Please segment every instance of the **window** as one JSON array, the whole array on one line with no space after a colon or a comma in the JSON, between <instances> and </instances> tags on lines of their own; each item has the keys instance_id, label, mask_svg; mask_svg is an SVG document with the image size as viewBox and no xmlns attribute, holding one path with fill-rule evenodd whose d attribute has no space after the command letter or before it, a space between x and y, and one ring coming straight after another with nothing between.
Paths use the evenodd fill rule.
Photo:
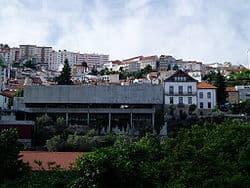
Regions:
<instances>
[{"instance_id":1,"label":"window","mask_svg":"<svg viewBox=\"0 0 250 188\"><path fill-rule=\"evenodd\" d=\"M172 97L170 97L170 104L174 104L174 98Z\"/></svg>"},{"instance_id":2,"label":"window","mask_svg":"<svg viewBox=\"0 0 250 188\"><path fill-rule=\"evenodd\" d=\"M183 86L179 86L178 88L179 92L179 94L183 94Z\"/></svg>"},{"instance_id":3,"label":"window","mask_svg":"<svg viewBox=\"0 0 250 188\"><path fill-rule=\"evenodd\" d=\"M200 109L203 109L203 102L200 102Z\"/></svg>"},{"instance_id":4,"label":"window","mask_svg":"<svg viewBox=\"0 0 250 188\"><path fill-rule=\"evenodd\" d=\"M211 102L208 102L208 107L210 110L211 106Z\"/></svg>"},{"instance_id":5,"label":"window","mask_svg":"<svg viewBox=\"0 0 250 188\"><path fill-rule=\"evenodd\" d=\"M199 92L199 98L201 98L202 100L203 96L203 92Z\"/></svg>"},{"instance_id":6,"label":"window","mask_svg":"<svg viewBox=\"0 0 250 188\"><path fill-rule=\"evenodd\" d=\"M210 100L211 96L211 92L208 92L207 94L207 98L209 98Z\"/></svg>"},{"instance_id":7,"label":"window","mask_svg":"<svg viewBox=\"0 0 250 188\"><path fill-rule=\"evenodd\" d=\"M188 94L192 94L192 86L188 86Z\"/></svg>"},{"instance_id":8,"label":"window","mask_svg":"<svg viewBox=\"0 0 250 188\"><path fill-rule=\"evenodd\" d=\"M179 97L179 104L183 104L183 97Z\"/></svg>"},{"instance_id":9,"label":"window","mask_svg":"<svg viewBox=\"0 0 250 188\"><path fill-rule=\"evenodd\" d=\"M191 105L192 103L192 97L188 97L188 104Z\"/></svg>"},{"instance_id":10,"label":"window","mask_svg":"<svg viewBox=\"0 0 250 188\"><path fill-rule=\"evenodd\" d=\"M169 86L169 92L170 94L174 94L174 86Z\"/></svg>"}]
</instances>

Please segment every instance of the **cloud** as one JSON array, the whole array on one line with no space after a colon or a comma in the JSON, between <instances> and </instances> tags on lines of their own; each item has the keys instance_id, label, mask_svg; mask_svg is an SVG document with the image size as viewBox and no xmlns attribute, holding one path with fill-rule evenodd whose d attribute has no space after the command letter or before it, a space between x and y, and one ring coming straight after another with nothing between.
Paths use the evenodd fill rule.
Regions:
<instances>
[{"instance_id":1,"label":"cloud","mask_svg":"<svg viewBox=\"0 0 250 188\"><path fill-rule=\"evenodd\" d=\"M57 1L43 0L38 3L34 0L0 0L0 23L1 27L0 32L0 36L1 42L8 43L16 46L22 43L31 43L41 45L49 45L53 46L57 49L66 49L74 51L103 53L110 54L111 59L122 59L138 55L169 54L179 58L201 61L206 63L230 61L234 63L246 64L246 52L250 45L249 27L250 7L250 2L243 0L234 1L232 0L227 1L173 0L168 0L164 1L160 0L130 0L126 1L118 0L97 0L93 1L71 0L73 1L63 0Z\"/></svg>"}]
</instances>

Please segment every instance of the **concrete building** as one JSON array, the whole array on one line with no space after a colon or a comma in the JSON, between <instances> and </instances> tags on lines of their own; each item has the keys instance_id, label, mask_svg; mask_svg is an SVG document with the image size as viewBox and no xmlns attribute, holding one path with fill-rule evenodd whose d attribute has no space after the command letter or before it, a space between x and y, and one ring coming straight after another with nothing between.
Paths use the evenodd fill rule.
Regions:
<instances>
[{"instance_id":1,"label":"concrete building","mask_svg":"<svg viewBox=\"0 0 250 188\"><path fill-rule=\"evenodd\" d=\"M228 103L233 104L238 104L239 102L239 91L237 91L235 87L228 87L227 86L226 91L228 95L227 100Z\"/></svg>"},{"instance_id":2,"label":"concrete building","mask_svg":"<svg viewBox=\"0 0 250 188\"><path fill-rule=\"evenodd\" d=\"M27 120L33 120L37 117L45 114L55 119L59 117L64 117L69 125L75 124L99 129L102 133L110 132L136 134L136 131L139 125L148 123L154 127L154 117L156 109L160 107L163 103L163 90L162 86L150 85L111 86L95 86L91 85L71 86L32 86L24 88L24 97L16 98L14 100L14 110L17 111L17 117L26 119Z\"/></svg>"},{"instance_id":3,"label":"concrete building","mask_svg":"<svg viewBox=\"0 0 250 188\"><path fill-rule=\"evenodd\" d=\"M140 62L139 60L140 65L140 69L144 69L145 67L149 65L151 66L153 70L157 70L159 66L158 63L158 57L155 55L151 56L149 56L140 58Z\"/></svg>"},{"instance_id":4,"label":"concrete building","mask_svg":"<svg viewBox=\"0 0 250 188\"><path fill-rule=\"evenodd\" d=\"M165 80L164 86L165 98L165 105L177 105L182 106L194 104L197 104L197 83L198 81L193 78L186 73L180 70L174 74L166 79Z\"/></svg>"},{"instance_id":5,"label":"concrete building","mask_svg":"<svg viewBox=\"0 0 250 188\"><path fill-rule=\"evenodd\" d=\"M173 106L177 107L176 108L177 114L179 113L180 114L185 111L186 112L188 111L188 107L193 104L197 105L197 109L202 113L200 114L206 114L210 113L212 109L216 106L216 87L213 86L204 82L197 83L199 82L185 72L181 70L178 70L178 71L166 79L165 78L164 87L164 95L165 103L166 107Z\"/></svg>"},{"instance_id":6,"label":"concrete building","mask_svg":"<svg viewBox=\"0 0 250 188\"><path fill-rule=\"evenodd\" d=\"M172 70L170 69L174 66L172 65L175 65L176 59L174 57L167 55L162 55L160 56L158 62L159 60L159 68L157 68L161 71Z\"/></svg>"},{"instance_id":7,"label":"concrete building","mask_svg":"<svg viewBox=\"0 0 250 188\"><path fill-rule=\"evenodd\" d=\"M197 103L198 109L203 110L203 112L207 113L211 112L211 111L216 105L217 104L216 99L216 89L218 89L214 86L205 82L201 82L197 85L198 93L197 99L198 99Z\"/></svg>"},{"instance_id":8,"label":"concrete building","mask_svg":"<svg viewBox=\"0 0 250 188\"><path fill-rule=\"evenodd\" d=\"M250 87L249 85L247 86L235 86L235 87L239 94L239 102L243 102L249 100L250 100Z\"/></svg>"}]
</instances>

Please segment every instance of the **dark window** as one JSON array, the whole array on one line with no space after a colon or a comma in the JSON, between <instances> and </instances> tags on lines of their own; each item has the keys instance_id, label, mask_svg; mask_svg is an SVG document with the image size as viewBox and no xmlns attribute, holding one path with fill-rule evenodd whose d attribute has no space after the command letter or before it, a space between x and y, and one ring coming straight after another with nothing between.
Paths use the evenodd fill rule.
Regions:
<instances>
[{"instance_id":1,"label":"dark window","mask_svg":"<svg viewBox=\"0 0 250 188\"><path fill-rule=\"evenodd\" d=\"M192 102L192 97L188 97L188 104L190 104L191 106Z\"/></svg>"},{"instance_id":2,"label":"dark window","mask_svg":"<svg viewBox=\"0 0 250 188\"><path fill-rule=\"evenodd\" d=\"M174 98L172 97L170 97L170 104L174 104Z\"/></svg>"},{"instance_id":3,"label":"dark window","mask_svg":"<svg viewBox=\"0 0 250 188\"><path fill-rule=\"evenodd\" d=\"M202 100L203 96L203 92L199 92L199 98L201 98Z\"/></svg>"},{"instance_id":4,"label":"dark window","mask_svg":"<svg viewBox=\"0 0 250 188\"><path fill-rule=\"evenodd\" d=\"M183 94L183 86L178 86L179 94Z\"/></svg>"},{"instance_id":5,"label":"dark window","mask_svg":"<svg viewBox=\"0 0 250 188\"><path fill-rule=\"evenodd\" d=\"M211 106L211 102L208 102L208 107L210 110Z\"/></svg>"},{"instance_id":6,"label":"dark window","mask_svg":"<svg viewBox=\"0 0 250 188\"><path fill-rule=\"evenodd\" d=\"M183 97L179 97L179 104L183 104Z\"/></svg>"},{"instance_id":7,"label":"dark window","mask_svg":"<svg viewBox=\"0 0 250 188\"><path fill-rule=\"evenodd\" d=\"M203 102L200 102L200 109L203 109Z\"/></svg>"},{"instance_id":8,"label":"dark window","mask_svg":"<svg viewBox=\"0 0 250 188\"><path fill-rule=\"evenodd\" d=\"M169 92L170 94L174 94L174 86L169 86Z\"/></svg>"},{"instance_id":9,"label":"dark window","mask_svg":"<svg viewBox=\"0 0 250 188\"><path fill-rule=\"evenodd\" d=\"M188 86L188 94L192 94L192 86Z\"/></svg>"},{"instance_id":10,"label":"dark window","mask_svg":"<svg viewBox=\"0 0 250 188\"><path fill-rule=\"evenodd\" d=\"M210 100L211 96L211 92L208 92L207 94L207 98L209 98Z\"/></svg>"}]
</instances>

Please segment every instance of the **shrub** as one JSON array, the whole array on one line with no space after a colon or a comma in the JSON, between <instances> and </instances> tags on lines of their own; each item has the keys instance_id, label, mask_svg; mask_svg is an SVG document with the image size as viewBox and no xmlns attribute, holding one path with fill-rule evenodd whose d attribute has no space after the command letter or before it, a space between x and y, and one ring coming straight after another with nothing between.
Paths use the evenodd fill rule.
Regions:
<instances>
[{"instance_id":1,"label":"shrub","mask_svg":"<svg viewBox=\"0 0 250 188\"><path fill-rule=\"evenodd\" d=\"M19 151L23 149L23 145L22 144L18 142L17 131L14 129L5 129L7 130L2 130L0 133L0 181L4 180L5 179L12 178L16 177L29 168L18 158L22 157L18 154L21 152Z\"/></svg>"},{"instance_id":2,"label":"shrub","mask_svg":"<svg viewBox=\"0 0 250 188\"><path fill-rule=\"evenodd\" d=\"M184 129L179 132L176 137L171 138L159 139L152 135L148 135L135 142L132 143L125 139L121 139L114 147L102 148L81 157L77 160L76 165L79 170L80 176L71 187L153 187L246 187L250 185L250 177L249 179L250 169L249 157L250 151L250 124L239 121L231 121L220 124L208 124L200 126L196 125L189 129Z\"/></svg>"}]
</instances>

